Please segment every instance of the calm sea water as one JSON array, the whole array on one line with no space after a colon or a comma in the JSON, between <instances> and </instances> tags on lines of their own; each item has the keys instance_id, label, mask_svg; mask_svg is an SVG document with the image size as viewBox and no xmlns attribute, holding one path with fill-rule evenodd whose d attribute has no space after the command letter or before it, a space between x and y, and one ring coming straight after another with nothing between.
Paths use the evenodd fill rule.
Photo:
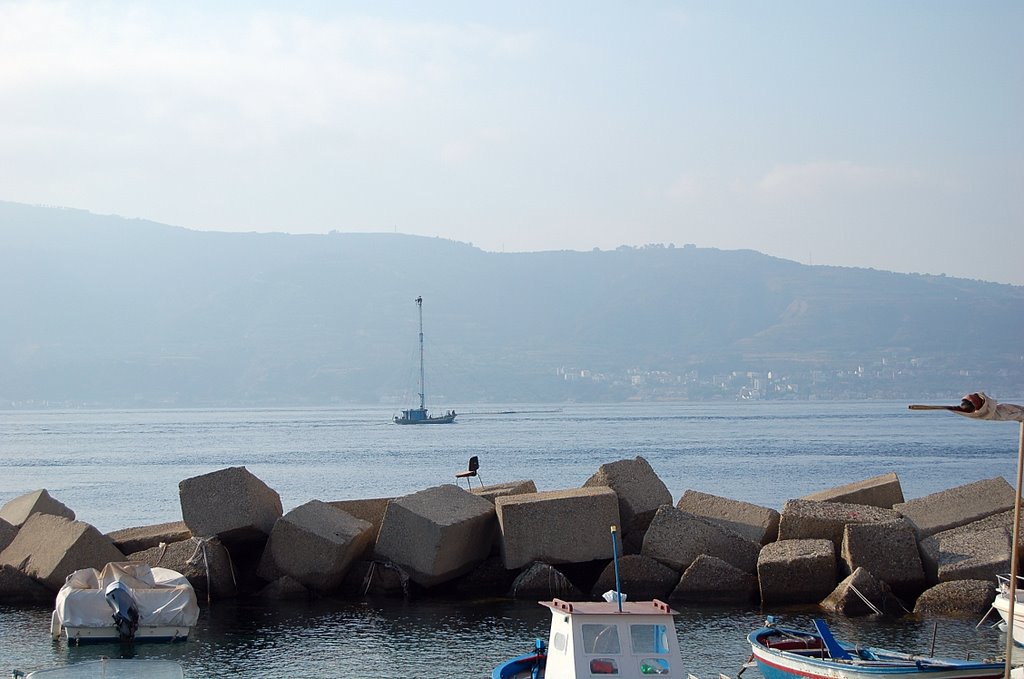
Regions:
<instances>
[{"instance_id":1,"label":"calm sea water","mask_svg":"<svg viewBox=\"0 0 1024 679\"><path fill-rule=\"evenodd\" d=\"M1019 429L1012 423L977 422L945 413L910 413L904 403L745 403L458 407L458 424L438 427L402 427L389 424L392 412L377 408L275 410L164 410L0 412L0 503L43 486L101 531L181 519L176 486L180 480L228 466L243 465L279 492L286 510L308 501L393 496L448 482L477 454L485 484L532 478L541 490L580 486L602 463L642 454L677 498L688 488L780 509L786 499L891 471L898 473L907 499L996 475L1014 481ZM527 651L535 636L546 636L548 611L532 603L502 601L454 602L427 598L409 602L385 600L357 604L336 600L262 607L240 602L218 602L203 611L195 637L184 645L134 647L136 656L172 658L184 664L187 676L432 677L485 677L500 659ZM833 621L839 634L860 643L927 651L937 621L936 650L942 654L999 655L1005 641L1001 633L970 620L837 620ZM743 638L771 610L694 608L682 611L678 624L687 668L699 676L734 675L749 654ZM123 653L118 646L71 648L49 641L49 609L0 608L0 673ZM784 611L788 623L804 623L813 611Z\"/></svg>"}]
</instances>

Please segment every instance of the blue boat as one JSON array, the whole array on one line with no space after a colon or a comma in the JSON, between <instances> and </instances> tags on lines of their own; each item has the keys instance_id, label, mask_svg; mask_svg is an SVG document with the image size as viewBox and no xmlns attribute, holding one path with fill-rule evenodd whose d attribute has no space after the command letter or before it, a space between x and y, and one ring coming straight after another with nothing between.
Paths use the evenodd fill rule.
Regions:
<instances>
[{"instance_id":1,"label":"blue boat","mask_svg":"<svg viewBox=\"0 0 1024 679\"><path fill-rule=\"evenodd\" d=\"M430 416L425 406L424 363L422 296L418 296L415 301L417 305L419 314L419 407L402 410L400 416L396 415L393 419L394 423L403 425L418 424L449 424L454 422L457 414L453 409L440 416Z\"/></svg>"},{"instance_id":2,"label":"blue boat","mask_svg":"<svg viewBox=\"0 0 1024 679\"><path fill-rule=\"evenodd\" d=\"M906 653L878 648L853 646L836 641L824 620L815 620L815 631L794 630L776 626L770 617L765 626L748 635L752 656L765 679L996 679L1004 676L1005 662L995 662L940 658Z\"/></svg>"}]
</instances>

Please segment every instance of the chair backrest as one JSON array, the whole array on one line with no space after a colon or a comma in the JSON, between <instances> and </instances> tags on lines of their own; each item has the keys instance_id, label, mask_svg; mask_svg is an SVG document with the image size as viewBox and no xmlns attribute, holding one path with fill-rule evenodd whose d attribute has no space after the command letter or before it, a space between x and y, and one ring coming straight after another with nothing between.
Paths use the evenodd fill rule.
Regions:
<instances>
[{"instance_id":1,"label":"chair backrest","mask_svg":"<svg viewBox=\"0 0 1024 679\"><path fill-rule=\"evenodd\" d=\"M478 470L479 466L478 456L473 456L469 459L468 468L469 471L474 472Z\"/></svg>"}]
</instances>

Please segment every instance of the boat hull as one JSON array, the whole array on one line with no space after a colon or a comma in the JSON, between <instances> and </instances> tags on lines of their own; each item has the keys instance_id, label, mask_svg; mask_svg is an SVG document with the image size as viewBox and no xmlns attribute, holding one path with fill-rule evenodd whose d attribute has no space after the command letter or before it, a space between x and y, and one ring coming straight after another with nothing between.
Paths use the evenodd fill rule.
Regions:
<instances>
[{"instance_id":1,"label":"boat hull","mask_svg":"<svg viewBox=\"0 0 1024 679\"><path fill-rule=\"evenodd\" d=\"M508 660L496 667L492 673L492 679L543 679L545 675L545 658L544 654L530 653Z\"/></svg>"},{"instance_id":2,"label":"boat hull","mask_svg":"<svg viewBox=\"0 0 1024 679\"><path fill-rule=\"evenodd\" d=\"M778 628L762 628L749 635L754 660L765 679L980 679L997 679L1003 676L1004 664L921 657L875 649L847 649L853 657L847 660L830 658L822 648L821 641L811 633L788 630L783 636ZM802 641L795 641L792 636L801 636Z\"/></svg>"},{"instance_id":3,"label":"boat hull","mask_svg":"<svg viewBox=\"0 0 1024 679\"><path fill-rule=\"evenodd\" d=\"M61 636L65 637L69 644L100 643L121 641L117 628L113 626L105 627L66 627L61 627ZM190 631L189 627L138 626L133 638L133 642L172 642L187 641Z\"/></svg>"},{"instance_id":4,"label":"boat hull","mask_svg":"<svg viewBox=\"0 0 1024 679\"><path fill-rule=\"evenodd\" d=\"M1001 588L992 604L992 606L999 614L1003 621L1011 631L1013 642L1019 646L1024 646L1024 592L1018 592L1016 601L1014 607L1014 621L1012 625L1009 624L1009 599L1008 592Z\"/></svg>"}]
</instances>

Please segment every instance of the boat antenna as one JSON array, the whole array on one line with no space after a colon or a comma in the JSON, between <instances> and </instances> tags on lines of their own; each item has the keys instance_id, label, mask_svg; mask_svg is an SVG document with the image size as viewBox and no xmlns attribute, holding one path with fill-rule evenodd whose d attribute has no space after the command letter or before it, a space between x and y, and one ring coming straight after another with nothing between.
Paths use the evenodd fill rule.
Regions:
<instances>
[{"instance_id":1,"label":"boat antenna","mask_svg":"<svg viewBox=\"0 0 1024 679\"><path fill-rule=\"evenodd\" d=\"M419 406L421 410L425 409L424 362L424 336L423 331L422 296L418 296L415 301L418 307L419 323L419 343L420 365L420 386L419 397L420 401Z\"/></svg>"},{"instance_id":2,"label":"boat antenna","mask_svg":"<svg viewBox=\"0 0 1024 679\"><path fill-rule=\"evenodd\" d=\"M617 534L617 526L613 524L610 527L612 541L615 576L616 597L618 605L618 611L622 613L622 599L618 557Z\"/></svg>"}]
</instances>

